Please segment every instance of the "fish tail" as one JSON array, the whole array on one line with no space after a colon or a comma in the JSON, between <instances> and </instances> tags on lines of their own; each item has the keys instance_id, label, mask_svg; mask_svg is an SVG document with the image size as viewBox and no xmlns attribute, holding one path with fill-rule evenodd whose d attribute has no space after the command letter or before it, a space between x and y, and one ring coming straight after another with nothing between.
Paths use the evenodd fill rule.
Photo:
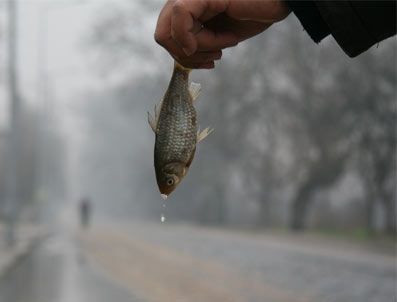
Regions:
<instances>
[{"instance_id":1,"label":"fish tail","mask_svg":"<svg viewBox=\"0 0 397 302\"><path fill-rule=\"evenodd\" d=\"M178 69L185 72L189 72L192 70L189 68L187 68L183 66L175 60L174 61L174 68L177 69Z\"/></svg>"}]
</instances>

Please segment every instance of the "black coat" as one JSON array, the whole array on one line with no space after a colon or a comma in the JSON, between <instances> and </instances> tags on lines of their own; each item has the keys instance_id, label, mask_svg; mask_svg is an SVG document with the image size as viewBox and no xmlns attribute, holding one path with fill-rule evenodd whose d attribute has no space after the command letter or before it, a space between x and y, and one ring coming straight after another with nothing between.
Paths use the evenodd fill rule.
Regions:
<instances>
[{"instance_id":1,"label":"black coat","mask_svg":"<svg viewBox=\"0 0 397 302\"><path fill-rule=\"evenodd\" d=\"M345 52L351 57L357 56L375 44L383 40L396 34L396 0L379 1L363 0L365 1L351 0L317 0L309 1L287 0L287 4L298 18L305 29L315 42L319 42L325 37L331 34Z\"/></svg>"}]
</instances>

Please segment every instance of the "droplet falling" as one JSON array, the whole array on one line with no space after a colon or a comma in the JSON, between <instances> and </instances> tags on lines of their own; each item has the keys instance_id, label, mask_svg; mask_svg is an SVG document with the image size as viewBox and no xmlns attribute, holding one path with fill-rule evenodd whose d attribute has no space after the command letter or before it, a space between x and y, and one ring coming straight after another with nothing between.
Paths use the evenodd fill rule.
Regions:
<instances>
[{"instance_id":1,"label":"droplet falling","mask_svg":"<svg viewBox=\"0 0 397 302\"><path fill-rule=\"evenodd\" d=\"M162 214L161 212L161 219L160 219L163 224L166 220L166 218L164 212ZM162 211L165 211L166 207L166 203L164 201L162 204L162 208L165 209Z\"/></svg>"}]
</instances>

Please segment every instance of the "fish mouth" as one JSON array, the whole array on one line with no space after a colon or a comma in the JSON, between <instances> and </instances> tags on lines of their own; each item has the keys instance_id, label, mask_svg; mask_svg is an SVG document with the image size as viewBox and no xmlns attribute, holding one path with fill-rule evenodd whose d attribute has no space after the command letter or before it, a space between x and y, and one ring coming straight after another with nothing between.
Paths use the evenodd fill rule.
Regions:
<instances>
[{"instance_id":1,"label":"fish mouth","mask_svg":"<svg viewBox=\"0 0 397 302\"><path fill-rule=\"evenodd\" d=\"M160 194L163 200L166 200L168 197L168 195L164 194Z\"/></svg>"}]
</instances>

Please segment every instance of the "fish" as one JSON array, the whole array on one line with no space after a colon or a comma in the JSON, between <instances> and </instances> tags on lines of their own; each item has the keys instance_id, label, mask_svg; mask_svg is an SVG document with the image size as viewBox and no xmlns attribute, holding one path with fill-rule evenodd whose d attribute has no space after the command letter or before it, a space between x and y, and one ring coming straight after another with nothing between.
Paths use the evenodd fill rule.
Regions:
<instances>
[{"instance_id":1,"label":"fish","mask_svg":"<svg viewBox=\"0 0 397 302\"><path fill-rule=\"evenodd\" d=\"M197 144L209 135L214 130L208 127L200 132L197 122L197 115L194 104L201 92L201 85L193 82L189 83L189 75L191 70L174 61L173 73L168 86L163 98L158 105L154 107L154 117L148 111L148 122L155 134L154 159L154 165L157 184L162 198L165 199L172 193L181 182L186 175L190 167L194 157Z\"/></svg>"}]
</instances>

